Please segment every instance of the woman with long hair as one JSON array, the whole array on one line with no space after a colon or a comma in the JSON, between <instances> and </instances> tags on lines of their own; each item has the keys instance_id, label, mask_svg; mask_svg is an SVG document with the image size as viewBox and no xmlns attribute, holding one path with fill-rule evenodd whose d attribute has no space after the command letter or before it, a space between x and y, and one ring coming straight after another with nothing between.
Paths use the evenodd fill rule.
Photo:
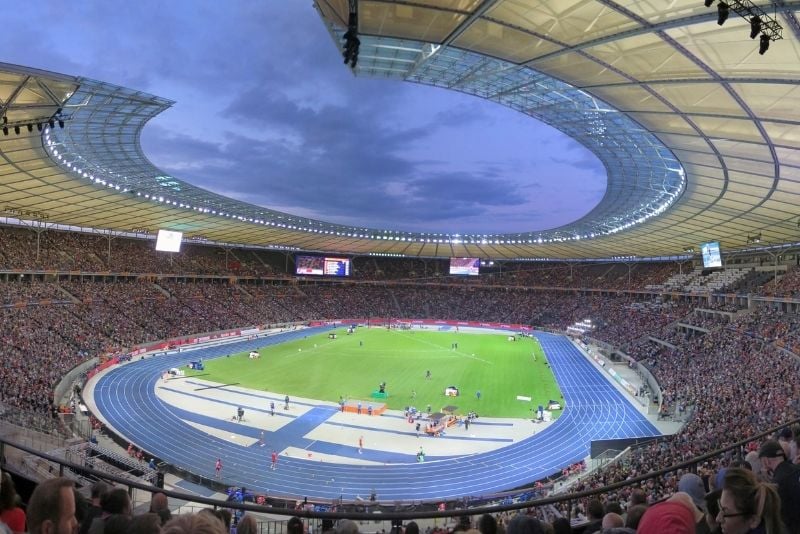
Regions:
<instances>
[{"instance_id":1,"label":"woman with long hair","mask_svg":"<svg viewBox=\"0 0 800 534\"><path fill-rule=\"evenodd\" d=\"M729 468L724 476L717 517L717 521L720 525L723 534L781 534L785 532L780 513L780 498L774 485L758 481L756 477L751 471L740 468Z\"/></svg>"}]
</instances>

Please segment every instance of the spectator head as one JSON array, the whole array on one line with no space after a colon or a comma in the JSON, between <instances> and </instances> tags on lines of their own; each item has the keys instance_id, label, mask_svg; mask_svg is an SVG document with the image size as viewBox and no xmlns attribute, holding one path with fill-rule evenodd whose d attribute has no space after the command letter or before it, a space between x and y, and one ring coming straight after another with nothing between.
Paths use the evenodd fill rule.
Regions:
<instances>
[{"instance_id":1,"label":"spectator head","mask_svg":"<svg viewBox=\"0 0 800 534\"><path fill-rule=\"evenodd\" d=\"M162 534L227 534L224 526L221 520L212 513L197 513L195 514L183 514L172 519L163 527Z\"/></svg>"},{"instance_id":2,"label":"spectator head","mask_svg":"<svg viewBox=\"0 0 800 534\"><path fill-rule=\"evenodd\" d=\"M70 534L76 529L78 524L75 515L75 504L73 488L73 481L61 477L47 480L39 484L32 493L27 510L27 517L28 533L33 534Z\"/></svg>"},{"instance_id":3,"label":"spectator head","mask_svg":"<svg viewBox=\"0 0 800 534\"><path fill-rule=\"evenodd\" d=\"M126 490L122 488L113 488L101 497L100 506L104 513L111 514L120 514L131 515L131 505L130 498Z\"/></svg>"},{"instance_id":4,"label":"spectator head","mask_svg":"<svg viewBox=\"0 0 800 534\"><path fill-rule=\"evenodd\" d=\"M258 524L254 516L250 514L246 513L238 522L236 530L237 534L258 534Z\"/></svg>"},{"instance_id":5,"label":"spectator head","mask_svg":"<svg viewBox=\"0 0 800 534\"><path fill-rule=\"evenodd\" d=\"M206 514L214 517L218 519L222 523L224 528L228 531L230 530L230 525L232 517L230 512L225 509L217 509L205 508L198 512L200 514Z\"/></svg>"},{"instance_id":6,"label":"spectator head","mask_svg":"<svg viewBox=\"0 0 800 534\"><path fill-rule=\"evenodd\" d=\"M719 502L720 511L717 516L717 521L722 527L724 532L745 532L749 529L754 529L760 526L767 532L782 532L782 521L780 515L780 499L774 485L759 482L753 472L744 469L732 468L726 473Z\"/></svg>"},{"instance_id":7,"label":"spectator head","mask_svg":"<svg viewBox=\"0 0 800 534\"><path fill-rule=\"evenodd\" d=\"M545 531L539 520L534 517L521 513L517 513L509 522L506 528L506 534L544 534Z\"/></svg>"},{"instance_id":8,"label":"spectator head","mask_svg":"<svg viewBox=\"0 0 800 534\"><path fill-rule=\"evenodd\" d=\"M587 513L589 520L593 521L602 519L605 513L604 508L600 500L596 499L592 499L588 504L587 509Z\"/></svg>"},{"instance_id":9,"label":"spectator head","mask_svg":"<svg viewBox=\"0 0 800 534\"><path fill-rule=\"evenodd\" d=\"M498 529L497 526L497 522L494 516L490 514L484 514L479 518L478 525L478 530L483 534L496 534Z\"/></svg>"},{"instance_id":10,"label":"spectator head","mask_svg":"<svg viewBox=\"0 0 800 534\"><path fill-rule=\"evenodd\" d=\"M413 521L410 521L405 527L405 534L419 534L419 527L417 523Z\"/></svg>"},{"instance_id":11,"label":"spectator head","mask_svg":"<svg viewBox=\"0 0 800 534\"><path fill-rule=\"evenodd\" d=\"M631 493L629 500L629 506L642 505L647 505L647 498L646 494L643 489L635 488Z\"/></svg>"},{"instance_id":12,"label":"spectator head","mask_svg":"<svg viewBox=\"0 0 800 534\"><path fill-rule=\"evenodd\" d=\"M91 500L93 505L99 506L101 497L111 490L112 486L101 480L97 480L91 487L90 494Z\"/></svg>"},{"instance_id":13,"label":"spectator head","mask_svg":"<svg viewBox=\"0 0 800 534\"><path fill-rule=\"evenodd\" d=\"M461 532L465 532L471 529L471 519L469 515L464 515L459 517L457 525L453 529L454 532L458 531Z\"/></svg>"},{"instance_id":14,"label":"spectator head","mask_svg":"<svg viewBox=\"0 0 800 534\"><path fill-rule=\"evenodd\" d=\"M298 517L294 516L289 519L287 523L287 534L303 534L305 529L302 520Z\"/></svg>"},{"instance_id":15,"label":"spectator head","mask_svg":"<svg viewBox=\"0 0 800 534\"><path fill-rule=\"evenodd\" d=\"M621 516L623 512L622 508L619 502L615 500L610 500L612 501L607 501L604 507L604 514L613 513L617 514Z\"/></svg>"},{"instance_id":16,"label":"spectator head","mask_svg":"<svg viewBox=\"0 0 800 534\"><path fill-rule=\"evenodd\" d=\"M2 472L0 479L0 511L10 510L16 507L17 494L14 485L13 480L7 472Z\"/></svg>"},{"instance_id":17,"label":"spectator head","mask_svg":"<svg viewBox=\"0 0 800 534\"><path fill-rule=\"evenodd\" d=\"M645 504L635 504L637 505L630 506L627 511L625 523L625 527L635 530L637 529L642 517L647 510L648 506Z\"/></svg>"},{"instance_id":18,"label":"spectator head","mask_svg":"<svg viewBox=\"0 0 800 534\"><path fill-rule=\"evenodd\" d=\"M758 456L760 460L762 468L766 475L772 477L775 468L787 458L786 454L781 444L773 440L768 440L761 445L758 452Z\"/></svg>"},{"instance_id":19,"label":"spectator head","mask_svg":"<svg viewBox=\"0 0 800 534\"><path fill-rule=\"evenodd\" d=\"M680 477L678 484L678 491L688 494L696 507L700 510L705 511L705 497L706 491L702 479L697 475L693 473L686 473Z\"/></svg>"},{"instance_id":20,"label":"spectator head","mask_svg":"<svg viewBox=\"0 0 800 534\"><path fill-rule=\"evenodd\" d=\"M156 514L161 522L162 528L172 517L172 512L169 511L169 501L166 495L160 492L154 493L150 500L150 512Z\"/></svg>"},{"instance_id":21,"label":"spectator head","mask_svg":"<svg viewBox=\"0 0 800 534\"><path fill-rule=\"evenodd\" d=\"M682 503L674 501L665 501L652 506L645 512L640 521L636 532L640 534L694 534L696 530L694 515L690 509Z\"/></svg>"},{"instance_id":22,"label":"spectator head","mask_svg":"<svg viewBox=\"0 0 800 534\"><path fill-rule=\"evenodd\" d=\"M605 514L602 520L602 529L620 528L624 526L624 522L622 516L619 514L614 512L610 512Z\"/></svg>"},{"instance_id":23,"label":"spectator head","mask_svg":"<svg viewBox=\"0 0 800 534\"><path fill-rule=\"evenodd\" d=\"M149 511L155 514L159 517L161 526L165 525L171 518L171 512L168 506L168 497L163 493L159 492L153 494L151 498L150 508Z\"/></svg>"},{"instance_id":24,"label":"spectator head","mask_svg":"<svg viewBox=\"0 0 800 534\"><path fill-rule=\"evenodd\" d=\"M347 519L342 519L344 520L340 520L336 526L335 532L338 534L358 534L359 530L357 524L351 520Z\"/></svg>"},{"instance_id":25,"label":"spectator head","mask_svg":"<svg viewBox=\"0 0 800 534\"><path fill-rule=\"evenodd\" d=\"M150 508L149 511L155 513L159 512L157 511L168 509L168 497L163 493L159 492L153 494L151 498Z\"/></svg>"}]
</instances>

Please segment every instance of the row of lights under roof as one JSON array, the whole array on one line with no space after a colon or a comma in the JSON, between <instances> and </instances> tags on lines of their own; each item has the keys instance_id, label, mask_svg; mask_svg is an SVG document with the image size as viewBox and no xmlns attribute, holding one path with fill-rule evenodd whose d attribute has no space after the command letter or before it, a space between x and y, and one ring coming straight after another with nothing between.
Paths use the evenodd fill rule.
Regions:
<instances>
[{"instance_id":1,"label":"row of lights under roof","mask_svg":"<svg viewBox=\"0 0 800 534\"><path fill-rule=\"evenodd\" d=\"M183 209L190 209L197 212L235 219L244 222L320 234L363 239L445 244L504 245L546 244L578 241L618 233L644 221L665 211L671 204L677 193L670 193L668 201L649 213L612 229L565 237L526 239L487 239L486 234L479 239L454 233L457 238L442 237L438 238L365 234L306 227L232 214L205 207L194 206L158 195L139 192L135 192L136 196L159 203ZM45 142L53 155L70 170L99 186L103 186L123 192L134 192L115 183L99 178L82 170L71 162L65 160L64 155L60 154L50 136L50 128L45 128ZM680 173L682 183L684 176L681 168ZM444 236L448 234L430 234Z\"/></svg>"}]
</instances>

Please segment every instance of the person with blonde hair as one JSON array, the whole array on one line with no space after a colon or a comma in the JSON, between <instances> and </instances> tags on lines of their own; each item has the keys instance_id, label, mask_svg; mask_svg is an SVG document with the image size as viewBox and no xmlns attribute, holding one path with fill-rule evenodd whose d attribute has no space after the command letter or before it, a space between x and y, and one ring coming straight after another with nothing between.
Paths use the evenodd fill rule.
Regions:
<instances>
[{"instance_id":1,"label":"person with blonde hair","mask_svg":"<svg viewBox=\"0 0 800 534\"><path fill-rule=\"evenodd\" d=\"M774 485L758 481L756 477L751 471L740 468L729 468L726 473L723 481L717 520L724 534L783 534L785 530L781 518L781 502L777 491Z\"/></svg>"},{"instance_id":2,"label":"person with blonde hair","mask_svg":"<svg viewBox=\"0 0 800 534\"><path fill-rule=\"evenodd\" d=\"M227 534L223 522L212 513L196 513L194 514L184 514L173 518L165 524L162 530L162 534Z\"/></svg>"}]
</instances>

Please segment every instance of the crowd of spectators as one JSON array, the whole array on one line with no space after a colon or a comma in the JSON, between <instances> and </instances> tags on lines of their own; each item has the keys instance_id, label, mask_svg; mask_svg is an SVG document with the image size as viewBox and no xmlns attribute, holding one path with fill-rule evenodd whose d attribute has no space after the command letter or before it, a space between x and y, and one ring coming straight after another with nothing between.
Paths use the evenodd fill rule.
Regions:
<instances>
[{"instance_id":1,"label":"crowd of spectators","mask_svg":"<svg viewBox=\"0 0 800 534\"><path fill-rule=\"evenodd\" d=\"M276 252L224 248L216 246L203 246L189 242L184 244L178 253L160 253L155 251L155 241L151 239L139 239L114 235L88 234L31 228L0 227L0 268L8 270L25 270L100 273L104 272L145 273L186 273L206 275L269 276L284 272L281 254Z\"/></svg>"},{"instance_id":2,"label":"crowd of spectators","mask_svg":"<svg viewBox=\"0 0 800 534\"><path fill-rule=\"evenodd\" d=\"M683 339L674 350L651 342L641 343L628 352L656 376L662 389L662 409L664 413L686 412L691 414L686 425L676 434L633 451L622 460L579 482L574 489L581 490L602 487L685 461L704 453L727 446L800 415L800 365L798 358L772 345L773 338L764 338L753 334L775 331L762 321L773 314L758 312L741 316L728 325L722 325L707 334ZM681 472L677 475L650 481L641 487L650 502L656 502L677 491L677 482ZM734 458L723 458L700 468L712 471L726 467ZM636 488L628 487L618 493L606 496L611 500L626 500Z\"/></svg>"},{"instance_id":3,"label":"crowd of spectators","mask_svg":"<svg viewBox=\"0 0 800 534\"><path fill-rule=\"evenodd\" d=\"M787 270L785 274L776 280L772 280L764 284L759 293L768 296L772 296L794 298L800 297L800 266L795 266Z\"/></svg>"},{"instance_id":4,"label":"crowd of spectators","mask_svg":"<svg viewBox=\"0 0 800 534\"><path fill-rule=\"evenodd\" d=\"M644 336L650 335L685 316L689 311L689 305L685 303L644 302L610 297L594 297L602 302L600 307L593 310L591 318L600 328L592 335L597 339L621 347L625 347Z\"/></svg>"},{"instance_id":5,"label":"crowd of spectators","mask_svg":"<svg viewBox=\"0 0 800 534\"><path fill-rule=\"evenodd\" d=\"M506 284L452 284L446 277L439 282L405 280L400 274L417 273L418 260L402 260L389 281L326 283L274 280L265 284L230 283L228 279L127 278L112 282L91 277L56 279L7 278L0 286L2 354L0 361L0 403L46 417L53 413L52 386L74 366L96 355L155 340L223 329L326 318L427 318L531 324L562 330L577 321L589 318L599 327L590 336L624 350L652 372L661 385L663 414L682 414L688 422L679 433L636 450L623 460L579 482L576 490L600 487L674 464L753 435L800 414L800 366L791 351L800 352L800 316L767 305L730 317L694 311L695 305L683 300L569 290L530 290L531 285L558 287L559 280L576 279L567 266L509 269L493 278ZM84 255L40 251L39 257L72 268L98 264L97 237L66 234L68 244L86 249ZM32 245L24 230L1 230L3 260L8 268L37 264L17 248ZM651 502L677 491L677 477L669 477L640 487ZM582 283L599 272L594 281L628 276L620 268L595 266L583 270ZM199 254L186 252L195 268L214 271L222 254L206 252ZM664 265L637 266L639 282L664 271ZM391 272L386 259L363 261L381 275ZM738 307L727 302L699 307L737 313ZM636 488L629 488L607 496L607 500L626 501ZM687 332L675 327L676 321L702 327L710 332ZM144 251L133 241L120 246L133 256ZM734 459L722 459L707 466L711 470L724 467ZM675 346L670 348L648 340L651 335ZM261 260L255 255L247 259L254 265Z\"/></svg>"},{"instance_id":6,"label":"crowd of spectators","mask_svg":"<svg viewBox=\"0 0 800 534\"><path fill-rule=\"evenodd\" d=\"M642 347L650 334L678 346L696 339L671 326L676 322L697 322L689 304L654 300L638 301L627 295L616 296L562 291L533 291L525 289L416 284L315 284L231 284L227 280L183 281L165 279L106 282L87 278L47 282L6 282L0 287L9 288L10 300L35 303L44 295L53 301L48 305L6 306L0 315L5 347L11 358L4 358L0 368L5 384L0 391L0 400L12 404L30 396L26 403L41 410L48 406L47 392L67 370L89 357L147 342L217 330L327 318L427 318L529 324L559 329L589 317L600 327L592 335L600 340L628 350L636 357L660 351ZM727 325L727 319L702 321L704 326L752 334L791 350L799 345L800 317L763 307ZM744 334L734 339L749 339ZM9 380L16 375L22 380Z\"/></svg>"},{"instance_id":7,"label":"crowd of spectators","mask_svg":"<svg viewBox=\"0 0 800 534\"><path fill-rule=\"evenodd\" d=\"M0 226L0 270L100 273L118 273L258 277L274 279L290 279L294 273L294 259L291 253L251 248L236 248L202 244L191 240L185 241L179 253L156 252L154 236L129 237L114 233L77 233L38 227L29 228ZM373 281L408 281L418 283L442 283L473 286L502 286L612 290L644 290L649 286L661 284L677 273L691 271L691 262L648 262L570 263L509 261L481 262L481 276L454 276L449 274L448 259L363 257L352 257L351 277L356 280ZM800 268L794 266L779 278L754 289L755 294L786 297L800 296Z\"/></svg>"},{"instance_id":8,"label":"crowd of spectators","mask_svg":"<svg viewBox=\"0 0 800 534\"><path fill-rule=\"evenodd\" d=\"M715 329L728 323L731 321L730 316L721 314L715 314L699 311L695 311L695 312L685 317L681 322L684 324L698 327L709 330Z\"/></svg>"}]
</instances>

